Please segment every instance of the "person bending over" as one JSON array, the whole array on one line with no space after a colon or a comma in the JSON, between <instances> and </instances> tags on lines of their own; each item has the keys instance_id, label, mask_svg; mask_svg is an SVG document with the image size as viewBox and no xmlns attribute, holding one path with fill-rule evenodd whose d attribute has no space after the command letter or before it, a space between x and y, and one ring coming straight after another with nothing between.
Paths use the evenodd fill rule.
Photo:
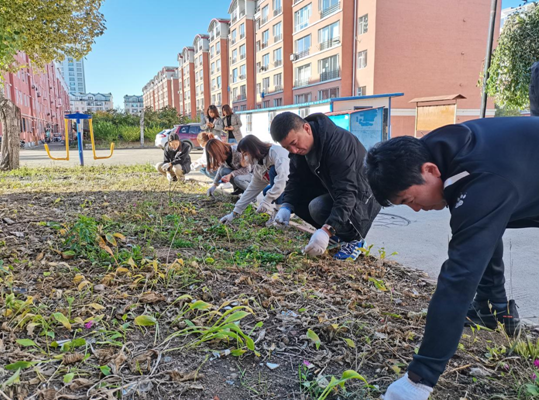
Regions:
<instances>
[{"instance_id":1,"label":"person bending over","mask_svg":"<svg viewBox=\"0 0 539 400\"><path fill-rule=\"evenodd\" d=\"M536 150L539 146L539 117L514 117L481 119L440 128L419 139L412 137L400 137L378 144L370 150L367 157L368 179L376 199L384 206L406 204L415 211L441 210L448 206L451 215L450 224L452 232L447 259L442 266L437 285L429 305L424 335L418 353L414 355L406 375L389 386L385 400L424 400L428 398L449 360L455 354L466 320L494 329L499 322L503 324L506 332L511 335L518 331L519 317L514 300L508 300L505 290L502 235L507 228L539 227L539 158Z\"/></svg>"},{"instance_id":2,"label":"person bending over","mask_svg":"<svg viewBox=\"0 0 539 400\"><path fill-rule=\"evenodd\" d=\"M252 178L249 167L242 165L242 155L237 149L237 145L231 145L220 141L216 139L211 139L206 145L206 149L208 164L208 170L211 172L216 171L213 185L207 191L208 196L213 196L214 192L220 183L232 183L234 190L231 195L238 195L244 192Z\"/></svg>"},{"instance_id":3,"label":"person bending over","mask_svg":"<svg viewBox=\"0 0 539 400\"><path fill-rule=\"evenodd\" d=\"M183 180L185 174L189 173L191 169L191 159L189 154L191 147L186 143L180 142L179 135L174 133L169 135L167 143L164 148L164 161L156 165L156 170L167 176L168 181L176 181L179 179Z\"/></svg>"},{"instance_id":4,"label":"person bending over","mask_svg":"<svg viewBox=\"0 0 539 400\"><path fill-rule=\"evenodd\" d=\"M290 171L289 180L284 193L284 202L274 220L278 224L288 224L292 212L318 229L312 236L304 251L307 255L318 256L324 253L331 238L342 243L340 251L335 255L336 259L344 260L348 259L356 260L364 243L364 239L381 207L375 200L367 183L364 166L365 148L356 137L349 132L337 126L324 114L313 114L304 119L291 112L284 112L274 118L270 129L271 137L290 152Z\"/></svg>"},{"instance_id":5,"label":"person bending over","mask_svg":"<svg viewBox=\"0 0 539 400\"><path fill-rule=\"evenodd\" d=\"M257 213L267 213L272 215L277 205L281 204L289 173L289 154L287 150L280 146L263 142L253 135L248 135L239 142L237 149L242 154L244 161L244 165L250 165L252 170L252 178L245 192L235 205L234 209L231 213L224 216L221 220L222 223L228 223L243 213L250 203L254 201L262 191L264 198L256 210Z\"/></svg>"},{"instance_id":6,"label":"person bending over","mask_svg":"<svg viewBox=\"0 0 539 400\"><path fill-rule=\"evenodd\" d=\"M212 133L204 132L200 132L197 136L197 140L199 144L203 149L203 153L201 157L196 161L191 164L191 170L196 170L200 167L200 172L207 176L209 178L213 180L215 177L216 172L209 172L207 169L207 155L205 147L208 141L212 139L216 139L220 140L219 137L215 137Z\"/></svg>"}]
</instances>

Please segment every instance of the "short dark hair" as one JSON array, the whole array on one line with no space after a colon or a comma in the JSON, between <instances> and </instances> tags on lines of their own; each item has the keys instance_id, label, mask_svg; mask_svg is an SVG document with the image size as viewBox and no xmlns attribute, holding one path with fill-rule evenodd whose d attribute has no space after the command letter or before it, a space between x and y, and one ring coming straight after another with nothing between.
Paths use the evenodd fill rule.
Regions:
<instances>
[{"instance_id":1,"label":"short dark hair","mask_svg":"<svg viewBox=\"0 0 539 400\"><path fill-rule=\"evenodd\" d=\"M178 134L176 133L171 133L168 137L168 142L177 141L181 140L180 139Z\"/></svg>"},{"instance_id":2,"label":"short dark hair","mask_svg":"<svg viewBox=\"0 0 539 400\"><path fill-rule=\"evenodd\" d=\"M421 169L422 165L428 162L432 162L432 156L422 141L416 138L408 136L403 136L379 143L370 149L366 157L367 177L373 193L379 204L386 207L392 205L392 200L401 192L414 185L424 184L424 180L421 173Z\"/></svg>"},{"instance_id":3,"label":"short dark hair","mask_svg":"<svg viewBox=\"0 0 539 400\"><path fill-rule=\"evenodd\" d=\"M291 130L298 130L307 122L297 114L290 112L283 112L283 113L276 115L271 124L270 131L273 141L280 142L286 138Z\"/></svg>"},{"instance_id":4,"label":"short dark hair","mask_svg":"<svg viewBox=\"0 0 539 400\"><path fill-rule=\"evenodd\" d=\"M267 155L272 145L268 143L263 142L255 136L251 134L241 139L237 146L237 150L242 153L245 152L249 154L251 158L255 159L259 161L263 160Z\"/></svg>"}]
</instances>

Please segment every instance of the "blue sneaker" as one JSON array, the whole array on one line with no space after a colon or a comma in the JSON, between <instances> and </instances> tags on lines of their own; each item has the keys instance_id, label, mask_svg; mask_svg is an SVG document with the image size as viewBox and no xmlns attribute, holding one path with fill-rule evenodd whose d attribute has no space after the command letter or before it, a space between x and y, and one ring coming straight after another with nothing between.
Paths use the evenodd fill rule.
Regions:
<instances>
[{"instance_id":1,"label":"blue sneaker","mask_svg":"<svg viewBox=\"0 0 539 400\"><path fill-rule=\"evenodd\" d=\"M364 241L353 240L353 241L346 243L344 241L339 252L335 254L334 259L341 260L350 260L354 261L358 258L361 253L361 249L364 245Z\"/></svg>"}]
</instances>

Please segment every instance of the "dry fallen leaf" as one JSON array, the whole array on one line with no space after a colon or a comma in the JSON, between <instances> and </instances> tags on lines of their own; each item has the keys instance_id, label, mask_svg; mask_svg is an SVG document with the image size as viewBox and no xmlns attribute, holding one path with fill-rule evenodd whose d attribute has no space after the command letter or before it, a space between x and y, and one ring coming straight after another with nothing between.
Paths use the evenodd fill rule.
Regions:
<instances>
[{"instance_id":1,"label":"dry fallen leaf","mask_svg":"<svg viewBox=\"0 0 539 400\"><path fill-rule=\"evenodd\" d=\"M80 353L74 353L72 354L65 354L63 357L63 363L67 365L76 363L84 359L84 355Z\"/></svg>"},{"instance_id":2,"label":"dry fallen leaf","mask_svg":"<svg viewBox=\"0 0 539 400\"><path fill-rule=\"evenodd\" d=\"M155 303L166 300L165 296L161 294L153 292L147 292L140 296L139 301L146 304L151 303Z\"/></svg>"},{"instance_id":3,"label":"dry fallen leaf","mask_svg":"<svg viewBox=\"0 0 539 400\"><path fill-rule=\"evenodd\" d=\"M192 371L187 373L183 373L173 370L172 371L168 371L168 373L172 381L177 382L182 382L200 379L204 378L202 374L198 374L198 371Z\"/></svg>"},{"instance_id":4,"label":"dry fallen leaf","mask_svg":"<svg viewBox=\"0 0 539 400\"><path fill-rule=\"evenodd\" d=\"M69 387L72 391L76 391L83 388L93 386L94 382L87 379L81 378L77 378L72 381Z\"/></svg>"},{"instance_id":5,"label":"dry fallen leaf","mask_svg":"<svg viewBox=\"0 0 539 400\"><path fill-rule=\"evenodd\" d=\"M114 358L116 354L115 349L111 348L106 348L104 349L100 349L95 351L95 354L99 361L100 365L105 365Z\"/></svg>"},{"instance_id":6,"label":"dry fallen leaf","mask_svg":"<svg viewBox=\"0 0 539 400\"><path fill-rule=\"evenodd\" d=\"M149 350L144 353L136 357L130 361L130 369L133 371L149 371L150 369L152 357L157 354L157 352L153 350Z\"/></svg>"},{"instance_id":7,"label":"dry fallen leaf","mask_svg":"<svg viewBox=\"0 0 539 400\"><path fill-rule=\"evenodd\" d=\"M114 364L115 370L113 371L115 374L118 373L121 367L127 359L127 358L123 352L119 352L121 353L114 359Z\"/></svg>"}]
</instances>

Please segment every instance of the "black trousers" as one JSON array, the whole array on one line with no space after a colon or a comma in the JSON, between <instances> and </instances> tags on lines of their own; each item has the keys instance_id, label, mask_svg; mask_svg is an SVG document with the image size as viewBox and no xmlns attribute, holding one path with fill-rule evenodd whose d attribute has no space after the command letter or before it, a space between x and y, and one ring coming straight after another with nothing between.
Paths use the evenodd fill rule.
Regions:
<instances>
[{"instance_id":1,"label":"black trousers","mask_svg":"<svg viewBox=\"0 0 539 400\"><path fill-rule=\"evenodd\" d=\"M475 300L478 301L484 301L488 300L494 303L503 303L507 302L507 297L505 289L505 281L503 255L503 242L501 238L496 246L494 253L485 271L477 289Z\"/></svg>"}]
</instances>

